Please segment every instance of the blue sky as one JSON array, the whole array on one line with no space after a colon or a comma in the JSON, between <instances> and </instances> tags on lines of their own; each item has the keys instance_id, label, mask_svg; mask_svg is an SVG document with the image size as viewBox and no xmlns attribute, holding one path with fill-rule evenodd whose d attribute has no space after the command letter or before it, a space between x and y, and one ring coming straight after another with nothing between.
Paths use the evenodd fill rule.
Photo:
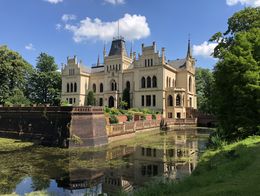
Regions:
<instances>
[{"instance_id":1,"label":"blue sky","mask_svg":"<svg viewBox=\"0 0 260 196\"><path fill-rule=\"evenodd\" d=\"M182 58L186 55L188 35L190 34L195 56L197 60L197 66L208 68L212 68L216 61L209 56L210 51L214 48L214 44L207 42L213 34L219 31L225 31L227 28L227 20L235 12L242 9L246 6L260 6L260 0L153 0L0 0L0 22L1 26L0 35L0 45L6 44L12 49L17 51L29 62L34 66L36 63L36 59L40 52L45 52L55 57L56 62L59 66L66 61L67 56L77 55L86 65L90 66L96 62L98 54L102 57L104 43L108 51L109 50L112 37L117 34L117 22L119 19L120 29L120 34L126 38L129 52L132 42L134 51L140 52L141 44L149 45L156 40L158 50L165 46L167 59L173 59Z\"/></svg>"}]
</instances>

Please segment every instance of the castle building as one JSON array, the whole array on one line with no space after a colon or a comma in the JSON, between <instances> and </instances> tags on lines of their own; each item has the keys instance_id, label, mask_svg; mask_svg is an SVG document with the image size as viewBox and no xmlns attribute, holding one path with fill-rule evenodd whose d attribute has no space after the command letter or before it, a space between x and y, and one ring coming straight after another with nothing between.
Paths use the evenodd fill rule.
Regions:
<instances>
[{"instance_id":1,"label":"castle building","mask_svg":"<svg viewBox=\"0 0 260 196\"><path fill-rule=\"evenodd\" d=\"M70 104L78 106L85 106L85 98L88 91L93 91L95 95L95 104L99 106L118 107L122 99L124 90L128 88L130 96L130 107L137 108L148 108L152 110L163 112L164 117L169 118L189 118L191 109L196 109L197 105L195 83L195 60L192 56L190 42L189 40L187 54L184 59L170 60L166 60L165 53L165 48L162 48L160 53L157 51L155 42L149 46L142 45L142 53L136 56L136 53L131 51L129 56L127 53L124 39L121 37L116 37L112 42L108 55L104 46L103 55L103 63L101 64L99 58L96 64L89 70L80 62L78 62L77 57L67 58L67 64L62 67L62 101L66 101Z\"/></svg>"}]
</instances>

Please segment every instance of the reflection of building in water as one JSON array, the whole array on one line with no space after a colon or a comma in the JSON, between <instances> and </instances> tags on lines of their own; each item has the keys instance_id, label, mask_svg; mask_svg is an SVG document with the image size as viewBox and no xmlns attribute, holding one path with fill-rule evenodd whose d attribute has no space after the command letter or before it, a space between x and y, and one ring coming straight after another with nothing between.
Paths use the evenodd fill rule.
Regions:
<instances>
[{"instance_id":1,"label":"reflection of building in water","mask_svg":"<svg viewBox=\"0 0 260 196\"><path fill-rule=\"evenodd\" d=\"M165 135L163 144L153 147L146 147L138 146L134 154L135 178L135 183L140 185L149 180L153 176L164 176L171 179L179 179L185 176L190 174L194 169L196 167L197 159L198 144L197 140L190 139L190 137L195 136L197 132L191 131L177 131L173 133L173 138L168 141L169 137Z\"/></svg>"},{"instance_id":2,"label":"reflection of building in water","mask_svg":"<svg viewBox=\"0 0 260 196\"><path fill-rule=\"evenodd\" d=\"M145 145L133 147L121 146L115 148L109 149L104 153L102 153L95 157L91 157L94 159L100 159L107 162L111 160L122 159L126 159L126 164L109 168L96 170L84 169L76 169L71 165L72 168L66 178L59 181L59 185L71 191L82 190L87 191L93 195L97 195L101 193L114 193L122 190L127 192L133 190L134 187L143 185L146 182L150 181L152 177L161 176L171 179L179 179L191 173L196 166L198 157L198 140L193 138L198 133L194 130L189 131L185 130L178 130L180 131L169 132L168 135L162 136L158 135L163 141L153 144L154 146Z\"/></svg>"}]
</instances>

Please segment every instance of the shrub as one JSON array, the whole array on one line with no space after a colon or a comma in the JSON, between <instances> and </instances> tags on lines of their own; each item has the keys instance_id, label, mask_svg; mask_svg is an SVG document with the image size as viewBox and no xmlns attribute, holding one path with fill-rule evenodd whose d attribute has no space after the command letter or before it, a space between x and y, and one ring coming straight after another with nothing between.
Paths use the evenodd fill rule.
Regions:
<instances>
[{"instance_id":1,"label":"shrub","mask_svg":"<svg viewBox=\"0 0 260 196\"><path fill-rule=\"evenodd\" d=\"M141 114L143 115L139 115L141 116L141 120L146 120L146 115L145 114Z\"/></svg>"},{"instance_id":2,"label":"shrub","mask_svg":"<svg viewBox=\"0 0 260 196\"><path fill-rule=\"evenodd\" d=\"M109 120L110 124L117 124L118 122L118 120L116 116L114 115L110 115L110 116Z\"/></svg>"},{"instance_id":3,"label":"shrub","mask_svg":"<svg viewBox=\"0 0 260 196\"><path fill-rule=\"evenodd\" d=\"M110 109L109 107L105 106L104 108L104 112L108 114L109 114L111 110Z\"/></svg>"},{"instance_id":4,"label":"shrub","mask_svg":"<svg viewBox=\"0 0 260 196\"><path fill-rule=\"evenodd\" d=\"M64 100L66 101L61 101L60 104L60 106L68 106L72 105L67 102L69 101Z\"/></svg>"},{"instance_id":5,"label":"shrub","mask_svg":"<svg viewBox=\"0 0 260 196\"><path fill-rule=\"evenodd\" d=\"M139 109L137 108L131 108L130 111L137 112L139 112Z\"/></svg>"},{"instance_id":6,"label":"shrub","mask_svg":"<svg viewBox=\"0 0 260 196\"><path fill-rule=\"evenodd\" d=\"M127 112L127 110L119 109L119 112L122 114L126 114Z\"/></svg>"},{"instance_id":7,"label":"shrub","mask_svg":"<svg viewBox=\"0 0 260 196\"><path fill-rule=\"evenodd\" d=\"M141 109L139 110L145 114L152 114L153 112L153 111L147 108L143 108L145 109Z\"/></svg>"},{"instance_id":8,"label":"shrub","mask_svg":"<svg viewBox=\"0 0 260 196\"><path fill-rule=\"evenodd\" d=\"M133 119L133 115L131 113L127 113L126 115L127 117L127 121L132 121Z\"/></svg>"},{"instance_id":9,"label":"shrub","mask_svg":"<svg viewBox=\"0 0 260 196\"><path fill-rule=\"evenodd\" d=\"M125 101L121 101L119 104L120 109L127 109L128 105L129 104Z\"/></svg>"},{"instance_id":10,"label":"shrub","mask_svg":"<svg viewBox=\"0 0 260 196\"><path fill-rule=\"evenodd\" d=\"M111 108L110 110L110 114L113 115L119 115L120 113L118 109L116 108Z\"/></svg>"},{"instance_id":11,"label":"shrub","mask_svg":"<svg viewBox=\"0 0 260 196\"><path fill-rule=\"evenodd\" d=\"M215 132L211 134L209 138L209 141L207 145L210 148L216 149L221 148L225 145L227 145L227 142L218 134L220 133Z\"/></svg>"}]
</instances>

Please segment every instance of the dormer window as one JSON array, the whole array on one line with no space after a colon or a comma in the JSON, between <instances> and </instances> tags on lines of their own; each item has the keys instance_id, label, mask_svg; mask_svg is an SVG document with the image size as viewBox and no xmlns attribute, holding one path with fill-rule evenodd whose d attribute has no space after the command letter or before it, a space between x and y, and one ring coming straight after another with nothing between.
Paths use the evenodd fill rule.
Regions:
<instances>
[{"instance_id":1,"label":"dormer window","mask_svg":"<svg viewBox=\"0 0 260 196\"><path fill-rule=\"evenodd\" d=\"M69 69L69 75L75 75L75 70L73 69Z\"/></svg>"}]
</instances>

